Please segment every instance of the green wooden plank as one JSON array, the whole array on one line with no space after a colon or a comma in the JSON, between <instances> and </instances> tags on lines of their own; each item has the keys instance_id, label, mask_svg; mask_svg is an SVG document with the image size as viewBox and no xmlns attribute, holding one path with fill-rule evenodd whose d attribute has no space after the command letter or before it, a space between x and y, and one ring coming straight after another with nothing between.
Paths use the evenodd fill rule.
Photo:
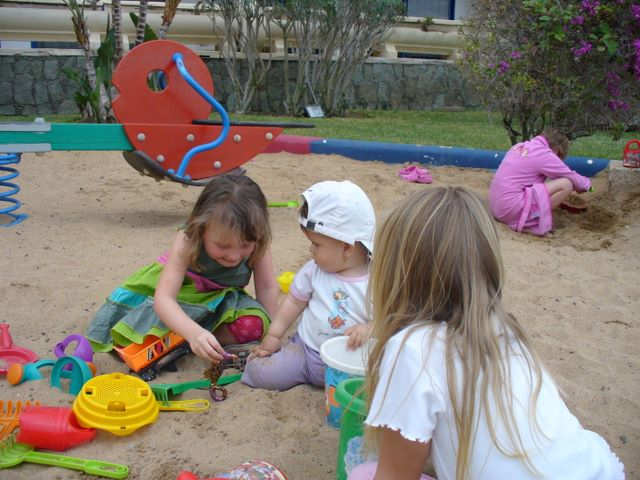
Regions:
<instances>
[{"instance_id":1,"label":"green wooden plank","mask_svg":"<svg viewBox=\"0 0 640 480\"><path fill-rule=\"evenodd\" d=\"M98 124L76 123L52 123L50 131L43 132L15 131L3 131L0 123L0 144L34 144L45 143L51 145L51 150L72 151L119 151L134 150L128 139L121 124Z\"/></svg>"}]
</instances>

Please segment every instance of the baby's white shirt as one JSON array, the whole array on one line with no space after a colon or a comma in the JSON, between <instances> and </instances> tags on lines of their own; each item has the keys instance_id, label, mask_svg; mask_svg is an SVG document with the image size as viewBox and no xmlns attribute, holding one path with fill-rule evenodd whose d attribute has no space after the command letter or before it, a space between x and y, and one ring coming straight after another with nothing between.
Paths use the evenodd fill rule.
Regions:
<instances>
[{"instance_id":1,"label":"baby's white shirt","mask_svg":"<svg viewBox=\"0 0 640 480\"><path fill-rule=\"evenodd\" d=\"M301 301L308 302L300 317L297 333L305 343L314 350L319 351L322 343L327 340L336 336L344 335L345 330L352 326L367 323L366 294L369 276L348 277L337 274L328 273L319 268L314 260L310 260L297 272L290 288L290 292L293 297Z\"/></svg>"}]
</instances>

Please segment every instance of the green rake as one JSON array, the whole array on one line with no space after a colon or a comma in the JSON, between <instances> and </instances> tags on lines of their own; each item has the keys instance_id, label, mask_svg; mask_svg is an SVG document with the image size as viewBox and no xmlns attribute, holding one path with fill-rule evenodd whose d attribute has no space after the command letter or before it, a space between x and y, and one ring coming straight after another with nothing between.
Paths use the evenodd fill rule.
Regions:
<instances>
[{"instance_id":1,"label":"green rake","mask_svg":"<svg viewBox=\"0 0 640 480\"><path fill-rule=\"evenodd\" d=\"M165 411L181 411L200 412L208 410L210 406L209 401L205 399L193 399L178 401L170 400L171 396L178 395L190 389L196 389L209 388L211 384L210 380L204 379L199 380L179 383L150 384L151 389L154 394L159 405L160 410Z\"/></svg>"},{"instance_id":2,"label":"green rake","mask_svg":"<svg viewBox=\"0 0 640 480\"><path fill-rule=\"evenodd\" d=\"M105 462L97 460L83 459L56 454L39 452L34 451L34 447L26 444L15 442L15 438L12 434L0 443L0 469L9 468L18 465L23 462L35 463L60 467L75 470L79 470L92 475L116 479L123 479L127 478L129 470L127 466L119 464Z\"/></svg>"},{"instance_id":3,"label":"green rake","mask_svg":"<svg viewBox=\"0 0 640 480\"><path fill-rule=\"evenodd\" d=\"M151 384L150 385L152 391L159 402L169 402L171 396L175 396L191 389L208 389L211 385L211 381L207 379L202 379L200 380L178 383L173 383Z\"/></svg>"}]
</instances>

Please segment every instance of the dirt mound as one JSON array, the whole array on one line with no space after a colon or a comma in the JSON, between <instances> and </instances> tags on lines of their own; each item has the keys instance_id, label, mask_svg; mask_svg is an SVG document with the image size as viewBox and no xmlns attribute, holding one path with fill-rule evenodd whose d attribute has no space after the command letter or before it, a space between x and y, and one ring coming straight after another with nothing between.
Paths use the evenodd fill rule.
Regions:
<instances>
[{"instance_id":1,"label":"dirt mound","mask_svg":"<svg viewBox=\"0 0 640 480\"><path fill-rule=\"evenodd\" d=\"M554 211L554 234L546 238L552 246L561 246L570 245L579 250L597 250L613 247L621 229L640 218L640 193L615 195L606 192L587 196L571 195L568 200L568 204L575 205L583 210L572 210L558 209Z\"/></svg>"}]
</instances>

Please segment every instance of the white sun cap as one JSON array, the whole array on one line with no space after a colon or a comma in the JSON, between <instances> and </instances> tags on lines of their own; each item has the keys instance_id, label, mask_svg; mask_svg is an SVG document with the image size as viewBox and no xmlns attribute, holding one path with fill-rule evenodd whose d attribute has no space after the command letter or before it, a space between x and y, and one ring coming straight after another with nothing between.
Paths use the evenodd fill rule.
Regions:
<instances>
[{"instance_id":1,"label":"white sun cap","mask_svg":"<svg viewBox=\"0 0 640 480\"><path fill-rule=\"evenodd\" d=\"M352 245L360 241L369 252L373 253L373 241L375 233L375 211L368 197L360 187L350 181L324 181L315 184L303 192L302 196L307 204L307 218L299 216L299 221L302 226L307 229Z\"/></svg>"}]
</instances>

